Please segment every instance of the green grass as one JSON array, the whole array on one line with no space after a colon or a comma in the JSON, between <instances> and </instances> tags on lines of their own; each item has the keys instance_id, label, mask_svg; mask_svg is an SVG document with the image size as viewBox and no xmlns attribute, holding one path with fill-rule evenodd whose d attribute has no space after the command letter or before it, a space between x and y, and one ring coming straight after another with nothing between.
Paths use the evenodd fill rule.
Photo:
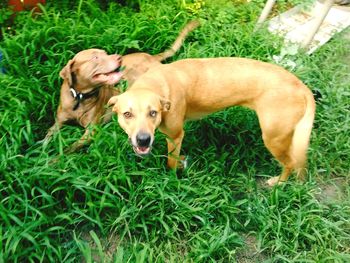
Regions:
<instances>
[{"instance_id":1,"label":"green grass","mask_svg":"<svg viewBox=\"0 0 350 263\"><path fill-rule=\"evenodd\" d=\"M264 30L253 34L254 24L261 10L262 0L241 4L230 1L213 1L198 9L186 8L183 1L139 1L140 11L111 4L102 11L94 1L79 1L73 4L63 2L59 5L49 1L42 14L33 19L29 14L19 15L15 35L5 34L0 46L4 56L5 75L0 75L0 146L0 262L162 262L350 262L350 201L349 180L350 162L349 55L347 51L350 45L340 34L311 56L297 55L298 66L294 71L311 89L321 93L309 153L309 177L307 183L301 184L292 179L285 185L271 189L264 187L262 181L281 172L279 166L264 147L255 113L242 108L232 108L196 122L188 123L182 151L189 157L189 169L176 174L166 169L166 146L163 134L157 134L152 156L142 159L135 156L115 118L112 122L99 128L93 144L80 152L63 156L63 149L80 137L83 131L80 127L65 126L46 149L39 142L52 124L58 103L61 80L58 73L71 57L80 50L95 47L122 54L137 50L155 54L169 47L186 21L198 16L203 25L190 35L179 52L170 61L190 57L240 56L268 61L279 52L281 41Z\"/></svg>"}]
</instances>

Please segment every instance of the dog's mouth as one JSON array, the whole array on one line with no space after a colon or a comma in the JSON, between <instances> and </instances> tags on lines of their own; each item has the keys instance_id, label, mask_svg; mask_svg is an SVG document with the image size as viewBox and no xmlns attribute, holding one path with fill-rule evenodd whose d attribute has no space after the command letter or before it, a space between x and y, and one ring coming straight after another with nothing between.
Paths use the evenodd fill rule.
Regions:
<instances>
[{"instance_id":1,"label":"dog's mouth","mask_svg":"<svg viewBox=\"0 0 350 263\"><path fill-rule=\"evenodd\" d=\"M151 145L147 146L140 146L135 143L135 145L132 141L130 137L129 138L129 142L132 146L135 153L138 155L142 157L147 155L150 154L152 146Z\"/></svg>"},{"instance_id":2,"label":"dog's mouth","mask_svg":"<svg viewBox=\"0 0 350 263\"><path fill-rule=\"evenodd\" d=\"M122 70L121 66L118 66L118 67L111 71L107 73L100 73L96 74L93 76L94 80L95 80L99 82L103 82L108 85L113 85L119 82L122 77Z\"/></svg>"},{"instance_id":3,"label":"dog's mouth","mask_svg":"<svg viewBox=\"0 0 350 263\"><path fill-rule=\"evenodd\" d=\"M150 146L146 147L136 146L133 145L133 149L136 154L140 156L144 156L148 155L151 151L151 147Z\"/></svg>"},{"instance_id":4,"label":"dog's mouth","mask_svg":"<svg viewBox=\"0 0 350 263\"><path fill-rule=\"evenodd\" d=\"M118 66L115 70L111 71L114 72L118 73L122 71L122 66ZM111 72L110 71L110 73L111 73Z\"/></svg>"}]
</instances>

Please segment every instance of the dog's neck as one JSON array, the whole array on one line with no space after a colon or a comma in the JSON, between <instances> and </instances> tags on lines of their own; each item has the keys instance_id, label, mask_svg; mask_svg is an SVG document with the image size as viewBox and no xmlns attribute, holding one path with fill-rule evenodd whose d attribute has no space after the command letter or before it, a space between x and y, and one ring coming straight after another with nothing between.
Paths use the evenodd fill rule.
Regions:
<instances>
[{"instance_id":1,"label":"dog's neck","mask_svg":"<svg viewBox=\"0 0 350 263\"><path fill-rule=\"evenodd\" d=\"M81 92L82 88L77 85L76 75L72 72L71 75L71 82L69 86L69 89L72 96L76 102L75 103L73 107L73 111L77 110L82 102L90 98L97 97L98 97L101 86L94 87L94 88L87 92Z\"/></svg>"}]
</instances>

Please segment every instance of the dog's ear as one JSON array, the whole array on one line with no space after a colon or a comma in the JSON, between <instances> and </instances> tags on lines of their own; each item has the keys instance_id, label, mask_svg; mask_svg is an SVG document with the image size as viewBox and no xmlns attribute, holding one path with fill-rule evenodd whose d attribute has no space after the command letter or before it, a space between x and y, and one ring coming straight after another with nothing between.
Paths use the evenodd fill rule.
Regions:
<instances>
[{"instance_id":1,"label":"dog's ear","mask_svg":"<svg viewBox=\"0 0 350 263\"><path fill-rule=\"evenodd\" d=\"M111 97L107 103L108 108L109 107L113 106L113 107L112 111L117 112L118 108L117 110L117 103L119 95L118 97L118 95L116 96Z\"/></svg>"},{"instance_id":2,"label":"dog's ear","mask_svg":"<svg viewBox=\"0 0 350 263\"><path fill-rule=\"evenodd\" d=\"M59 74L62 79L67 80L69 86L73 85L72 84L72 67L74 63L74 60L69 60L68 62L60 72Z\"/></svg>"},{"instance_id":3,"label":"dog's ear","mask_svg":"<svg viewBox=\"0 0 350 263\"><path fill-rule=\"evenodd\" d=\"M169 111L171 107L171 102L162 98L161 97L160 102L162 107L162 111L165 112Z\"/></svg>"}]
</instances>

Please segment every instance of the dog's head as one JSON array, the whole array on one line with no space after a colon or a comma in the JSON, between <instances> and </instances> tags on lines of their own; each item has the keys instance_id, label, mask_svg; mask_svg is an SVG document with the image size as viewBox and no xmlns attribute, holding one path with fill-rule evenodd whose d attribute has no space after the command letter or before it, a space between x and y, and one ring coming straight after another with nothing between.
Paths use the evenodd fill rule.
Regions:
<instances>
[{"instance_id":1,"label":"dog's head","mask_svg":"<svg viewBox=\"0 0 350 263\"><path fill-rule=\"evenodd\" d=\"M104 50L96 49L88 49L80 52L75 55L73 59L69 61L65 67L60 71L60 76L67 81L69 86L76 84L82 89L94 87L104 85L113 85L119 82L123 74L120 72L121 60L121 56L116 54L108 55Z\"/></svg>"},{"instance_id":2,"label":"dog's head","mask_svg":"<svg viewBox=\"0 0 350 263\"><path fill-rule=\"evenodd\" d=\"M111 98L108 103L109 107L113 105L113 112L117 113L118 117L118 121L123 130L128 134L131 143L136 154L141 155L146 155L150 153L154 138L154 134L156 129L160 124L162 120L162 114L170 110L170 102L162 98L157 94L149 90L143 89L139 89L135 90L129 90L120 95Z\"/></svg>"}]
</instances>

